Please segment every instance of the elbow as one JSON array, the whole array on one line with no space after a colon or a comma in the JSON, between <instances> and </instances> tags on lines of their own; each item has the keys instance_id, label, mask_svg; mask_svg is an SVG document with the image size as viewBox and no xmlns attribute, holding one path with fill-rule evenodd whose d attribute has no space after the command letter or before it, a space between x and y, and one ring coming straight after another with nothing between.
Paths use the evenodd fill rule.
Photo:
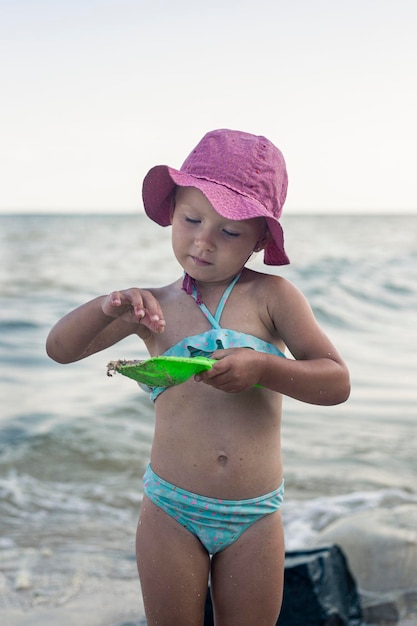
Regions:
<instances>
[{"instance_id":1,"label":"elbow","mask_svg":"<svg viewBox=\"0 0 417 626\"><path fill-rule=\"evenodd\" d=\"M336 405L341 404L347 401L350 395L351 390L350 377L347 368L343 368L342 375L340 376L338 381L335 385L332 393L329 394L329 400L331 396L331 402L329 402L329 405Z\"/></svg>"},{"instance_id":2,"label":"elbow","mask_svg":"<svg viewBox=\"0 0 417 626\"><path fill-rule=\"evenodd\" d=\"M338 391L338 392L335 396L334 400L329 404L335 406L336 405L341 404L347 401L350 395L350 383L348 386Z\"/></svg>"},{"instance_id":3,"label":"elbow","mask_svg":"<svg viewBox=\"0 0 417 626\"><path fill-rule=\"evenodd\" d=\"M351 391L351 386L349 378L349 376L344 389L344 394L343 392L342 397L339 403L341 403L345 402L349 399Z\"/></svg>"},{"instance_id":4,"label":"elbow","mask_svg":"<svg viewBox=\"0 0 417 626\"><path fill-rule=\"evenodd\" d=\"M71 361L54 354L54 353L47 350L46 351L46 352L49 358L50 358L54 361L59 364L66 364L71 363Z\"/></svg>"},{"instance_id":5,"label":"elbow","mask_svg":"<svg viewBox=\"0 0 417 626\"><path fill-rule=\"evenodd\" d=\"M350 395L350 386L348 389L326 390L320 390L320 395L317 401L311 403L324 406L335 406L343 403L347 401Z\"/></svg>"},{"instance_id":6,"label":"elbow","mask_svg":"<svg viewBox=\"0 0 417 626\"><path fill-rule=\"evenodd\" d=\"M348 368L344 365L343 371L343 375L341 383L340 395L340 399L338 403L339 404L347 401L350 396L351 390L350 376Z\"/></svg>"},{"instance_id":7,"label":"elbow","mask_svg":"<svg viewBox=\"0 0 417 626\"><path fill-rule=\"evenodd\" d=\"M47 356L59 364L65 364L72 363L73 359L68 358L65 353L60 347L54 339L48 336L45 347Z\"/></svg>"},{"instance_id":8,"label":"elbow","mask_svg":"<svg viewBox=\"0 0 417 626\"><path fill-rule=\"evenodd\" d=\"M345 366L342 366L338 371L336 376L332 377L325 386L321 387L318 391L318 397L312 403L325 406L334 406L346 402L350 395L351 388L349 372Z\"/></svg>"},{"instance_id":9,"label":"elbow","mask_svg":"<svg viewBox=\"0 0 417 626\"><path fill-rule=\"evenodd\" d=\"M62 357L56 353L53 347L47 343L46 346L46 353L49 358L56 362L61 364L65 364L66 363L65 359L62 359Z\"/></svg>"}]
</instances>

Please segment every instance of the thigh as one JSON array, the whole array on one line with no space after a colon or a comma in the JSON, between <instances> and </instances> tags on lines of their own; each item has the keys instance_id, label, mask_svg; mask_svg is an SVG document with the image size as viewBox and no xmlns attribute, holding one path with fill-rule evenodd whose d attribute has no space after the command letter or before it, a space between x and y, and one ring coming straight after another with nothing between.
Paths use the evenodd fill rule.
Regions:
<instances>
[{"instance_id":1,"label":"thigh","mask_svg":"<svg viewBox=\"0 0 417 626\"><path fill-rule=\"evenodd\" d=\"M144 496L137 530L136 543L137 562L147 620L148 625L169 626L202 626L210 565L209 555L197 538Z\"/></svg>"},{"instance_id":2,"label":"thigh","mask_svg":"<svg viewBox=\"0 0 417 626\"><path fill-rule=\"evenodd\" d=\"M279 511L260 519L246 530L235 543L213 557L211 584L213 602L216 619L216 626L275 626L282 601L285 552L282 519Z\"/></svg>"}]
</instances>

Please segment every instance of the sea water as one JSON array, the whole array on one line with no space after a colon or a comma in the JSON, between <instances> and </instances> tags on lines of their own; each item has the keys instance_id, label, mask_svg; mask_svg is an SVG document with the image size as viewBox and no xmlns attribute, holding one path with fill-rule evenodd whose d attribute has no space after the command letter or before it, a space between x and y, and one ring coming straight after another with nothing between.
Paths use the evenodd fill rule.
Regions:
<instances>
[{"instance_id":1,"label":"sea water","mask_svg":"<svg viewBox=\"0 0 417 626\"><path fill-rule=\"evenodd\" d=\"M144 619L134 557L134 534L142 496L141 476L148 462L153 432L153 407L147 396L130 379L106 376L106 362L120 358L146 358L142 344L132 338L86 360L62 367L46 357L44 344L49 329L63 314L97 295L121 288L163 285L181 275L171 250L169 229L160 228L141 215L13 215L0 217L0 614L8 624L113 624ZM417 216L355 216L295 215L283 220L291 266L279 268L263 267L261 254L250 266L286 277L297 285L308 298L318 320L346 360L351 373L352 391L349 402L335 407L312 406L286 398L284 402L283 445L287 499L283 510L287 549L304 548L325 526L352 512L382 508L385 502L417 503L417 355Z\"/></svg>"}]
</instances>

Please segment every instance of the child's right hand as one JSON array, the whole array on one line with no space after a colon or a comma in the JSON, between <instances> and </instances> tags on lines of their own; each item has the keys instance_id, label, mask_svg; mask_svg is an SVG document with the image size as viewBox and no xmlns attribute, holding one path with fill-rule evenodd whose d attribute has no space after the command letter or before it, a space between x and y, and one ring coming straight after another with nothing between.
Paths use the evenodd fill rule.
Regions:
<instances>
[{"instance_id":1,"label":"child's right hand","mask_svg":"<svg viewBox=\"0 0 417 626\"><path fill-rule=\"evenodd\" d=\"M115 291L106 296L102 303L102 309L104 314L110 317L118 318L130 323L135 323L144 325L152 331L158 333L162 333L165 328L165 322L162 310L157 299L153 295L150 291L135 288L119 291Z\"/></svg>"}]
</instances>

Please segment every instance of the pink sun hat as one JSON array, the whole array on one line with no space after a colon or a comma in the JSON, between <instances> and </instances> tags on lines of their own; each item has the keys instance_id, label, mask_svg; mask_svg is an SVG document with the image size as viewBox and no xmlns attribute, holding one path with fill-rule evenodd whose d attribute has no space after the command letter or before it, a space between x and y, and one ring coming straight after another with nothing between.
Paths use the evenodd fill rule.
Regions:
<instances>
[{"instance_id":1,"label":"pink sun hat","mask_svg":"<svg viewBox=\"0 0 417 626\"><path fill-rule=\"evenodd\" d=\"M146 213L155 222L163 226L170 225L171 200L177 186L197 188L204 194L217 213L230 220L242 220L257 217L264 217L272 236L264 251L264 263L268 265L284 265L290 262L284 250L284 235L279 221L286 196L288 180L285 162L282 153L267 138L239 131L220 129L207 133L189 155L179 170L163 165L154 166L144 178L142 193Z\"/></svg>"}]
</instances>

